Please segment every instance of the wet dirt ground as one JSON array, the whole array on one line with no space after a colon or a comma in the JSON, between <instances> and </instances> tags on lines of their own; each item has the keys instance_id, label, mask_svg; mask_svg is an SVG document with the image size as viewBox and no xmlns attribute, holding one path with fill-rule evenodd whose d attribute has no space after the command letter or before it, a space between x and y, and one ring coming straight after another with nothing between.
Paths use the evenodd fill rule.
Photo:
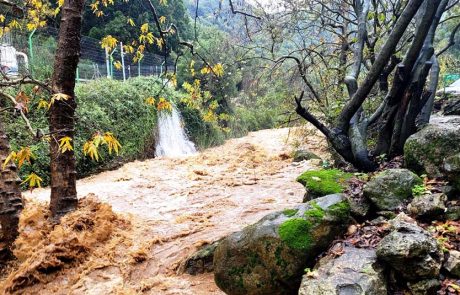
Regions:
<instances>
[{"instance_id":1,"label":"wet dirt ground","mask_svg":"<svg viewBox=\"0 0 460 295\"><path fill-rule=\"evenodd\" d=\"M128 287L133 290L148 282L149 286L142 294L223 294L214 283L212 274L193 276L178 273L178 267L182 261L202 244L215 241L256 221L268 213L288 208L303 201L304 188L294 180L300 173L317 167L318 161L305 161L298 163L293 163L290 155L299 138L290 129L285 128L254 132L243 138L229 140L224 145L206 150L196 155L185 158L161 158L129 163L117 170L104 172L78 181L77 186L79 198L93 193L99 200L110 204L116 212L130 215L130 218L137 220L137 228L133 233L137 239L150 245L148 259L130 268L129 272L122 274L116 265L94 270L86 274L77 286L66 285L66 280L61 278L59 282L59 289L65 294L122 294L117 290ZM310 136L304 147L322 156L326 155L324 138L317 136ZM49 189L37 189L26 196L48 202Z\"/></svg>"}]
</instances>

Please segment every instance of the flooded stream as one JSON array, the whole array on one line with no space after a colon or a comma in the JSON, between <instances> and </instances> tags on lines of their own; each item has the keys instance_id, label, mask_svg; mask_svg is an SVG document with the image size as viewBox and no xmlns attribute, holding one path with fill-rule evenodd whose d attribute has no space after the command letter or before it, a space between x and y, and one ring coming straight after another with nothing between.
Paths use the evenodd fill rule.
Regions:
<instances>
[{"instance_id":1,"label":"flooded stream","mask_svg":"<svg viewBox=\"0 0 460 295\"><path fill-rule=\"evenodd\" d=\"M139 238L147 242L155 240L151 247L148 260L134 267L129 274L119 275L115 269L87 275L89 281L74 294L96 294L102 285L108 293L119 284L135 286L144 280L157 278L159 283L144 294L223 294L214 284L212 274L193 276L177 273L178 265L202 244L215 241L256 221L268 213L285 209L302 201L304 188L294 180L303 171L315 168L316 163L309 161L294 163L289 156L292 150L289 133L289 129L260 130L242 138L229 140L222 146L209 149L195 155L172 158L166 157L129 163L117 170L102 173L78 181L77 185L79 198L93 193L102 201L111 204L116 212L131 215L143 225ZM325 154L325 143L323 137L309 137L308 148L321 156ZM49 189L38 189L28 196L48 202Z\"/></svg>"}]
</instances>

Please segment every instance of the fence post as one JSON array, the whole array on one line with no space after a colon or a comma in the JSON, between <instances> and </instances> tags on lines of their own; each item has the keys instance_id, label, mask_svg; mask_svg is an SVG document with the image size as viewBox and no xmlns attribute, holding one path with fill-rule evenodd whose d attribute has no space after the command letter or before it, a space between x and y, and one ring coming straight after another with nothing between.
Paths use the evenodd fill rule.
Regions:
<instances>
[{"instance_id":1,"label":"fence post","mask_svg":"<svg viewBox=\"0 0 460 295\"><path fill-rule=\"evenodd\" d=\"M106 58L106 62L107 74L107 78L110 78L110 68L109 55L108 50L109 49L105 48Z\"/></svg>"},{"instance_id":2,"label":"fence post","mask_svg":"<svg viewBox=\"0 0 460 295\"><path fill-rule=\"evenodd\" d=\"M36 29L34 29L29 35L28 39L29 47L30 64L31 64L29 68L30 68L30 71L32 75L33 73L34 58L33 47L33 43L32 38L36 31Z\"/></svg>"},{"instance_id":3,"label":"fence post","mask_svg":"<svg viewBox=\"0 0 460 295\"><path fill-rule=\"evenodd\" d=\"M141 62L142 61L138 60L138 75L140 78L141 74Z\"/></svg>"},{"instance_id":4,"label":"fence post","mask_svg":"<svg viewBox=\"0 0 460 295\"><path fill-rule=\"evenodd\" d=\"M122 63L123 79L123 81L126 81L125 64L124 57L124 53L123 44L124 43L120 42L121 57Z\"/></svg>"}]
</instances>

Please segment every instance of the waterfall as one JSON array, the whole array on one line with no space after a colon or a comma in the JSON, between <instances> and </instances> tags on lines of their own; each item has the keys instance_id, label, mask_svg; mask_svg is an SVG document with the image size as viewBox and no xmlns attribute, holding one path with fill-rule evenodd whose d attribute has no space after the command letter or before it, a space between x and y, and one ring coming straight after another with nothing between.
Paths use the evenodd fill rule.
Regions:
<instances>
[{"instance_id":1,"label":"waterfall","mask_svg":"<svg viewBox=\"0 0 460 295\"><path fill-rule=\"evenodd\" d=\"M163 111L159 112L158 117L158 139L155 152L155 156L159 157L163 156L170 157L175 157L194 154L196 150L194 143L189 140L183 126L180 114L174 105L171 112Z\"/></svg>"}]
</instances>

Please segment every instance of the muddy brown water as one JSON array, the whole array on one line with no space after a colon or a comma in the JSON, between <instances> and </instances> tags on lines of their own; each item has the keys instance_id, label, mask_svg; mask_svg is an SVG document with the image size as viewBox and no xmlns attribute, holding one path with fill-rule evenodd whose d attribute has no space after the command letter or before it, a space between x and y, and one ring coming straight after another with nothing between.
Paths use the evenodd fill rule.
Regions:
<instances>
[{"instance_id":1,"label":"muddy brown water","mask_svg":"<svg viewBox=\"0 0 460 295\"><path fill-rule=\"evenodd\" d=\"M117 170L105 172L78 181L77 185L79 198L93 193L102 201L111 204L116 212L127 214L141 222L143 226L138 238L147 242L154 239L161 242L152 243L148 260L132 268L128 274L121 274L116 265L92 271L84 276L77 286L66 285L65 280L61 278L59 289L65 294L117 294L122 286L138 287L144 281L148 280L152 285L142 294L223 294L214 283L212 274L193 276L177 273L178 265L202 244L214 241L257 221L268 213L285 209L300 203L304 193L304 188L294 180L301 173L307 170L317 168L318 162L308 161L293 163L289 156L298 139L292 130L285 128L254 132L243 138L229 140L224 145L206 150L197 155L184 158L161 158L129 163ZM321 155L325 155L325 143L323 137L309 136L305 146ZM48 201L49 189L39 189L26 195L43 201Z\"/></svg>"}]
</instances>

